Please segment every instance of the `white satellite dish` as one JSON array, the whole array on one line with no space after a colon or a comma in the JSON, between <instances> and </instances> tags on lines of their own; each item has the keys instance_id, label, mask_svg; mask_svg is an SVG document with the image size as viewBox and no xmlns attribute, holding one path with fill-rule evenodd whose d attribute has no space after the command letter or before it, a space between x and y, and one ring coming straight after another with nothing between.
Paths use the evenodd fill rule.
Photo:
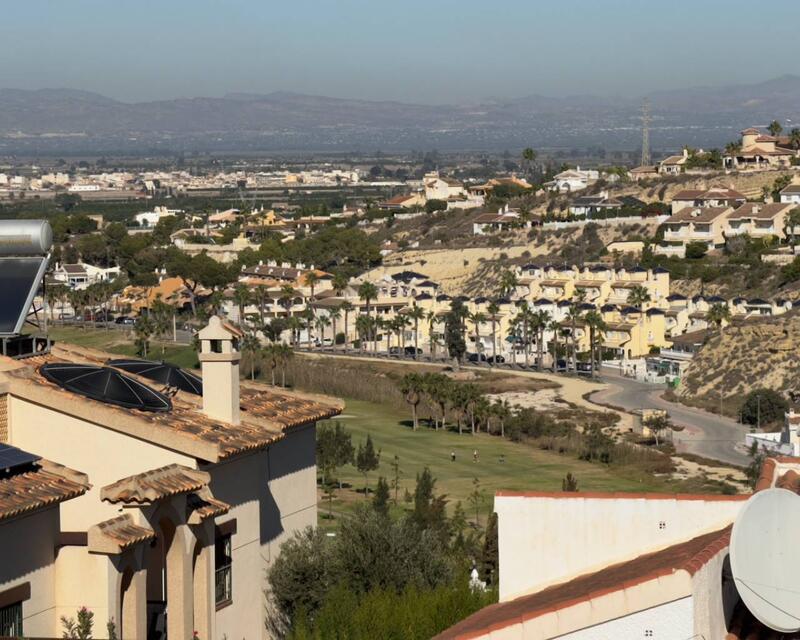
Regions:
<instances>
[{"instance_id":1,"label":"white satellite dish","mask_svg":"<svg viewBox=\"0 0 800 640\"><path fill-rule=\"evenodd\" d=\"M797 578L800 572L800 495L785 489L769 489L757 493L750 498L740 512L733 526L729 553L732 572L739 594L749 610L761 623L778 632L791 633L800 630L800 584Z\"/></svg>"}]
</instances>

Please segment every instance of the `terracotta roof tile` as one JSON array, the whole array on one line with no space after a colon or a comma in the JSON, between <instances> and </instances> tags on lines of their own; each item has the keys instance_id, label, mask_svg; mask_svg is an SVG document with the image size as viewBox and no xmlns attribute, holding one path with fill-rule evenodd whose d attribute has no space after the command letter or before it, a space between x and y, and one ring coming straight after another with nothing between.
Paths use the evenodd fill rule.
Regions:
<instances>
[{"instance_id":1,"label":"terracotta roof tile","mask_svg":"<svg viewBox=\"0 0 800 640\"><path fill-rule=\"evenodd\" d=\"M219 516L228 513L230 509L230 505L222 501L215 499L207 488L197 492L187 495L187 521L191 524L198 524L206 519Z\"/></svg>"},{"instance_id":2,"label":"terracotta roof tile","mask_svg":"<svg viewBox=\"0 0 800 640\"><path fill-rule=\"evenodd\" d=\"M86 476L57 464L42 460L28 471L0 476L0 520L4 520L56 504L83 494L91 487Z\"/></svg>"},{"instance_id":3,"label":"terracotta roof tile","mask_svg":"<svg viewBox=\"0 0 800 640\"><path fill-rule=\"evenodd\" d=\"M141 543L155 539L155 533L151 528L135 524L130 514L125 514L92 526L89 532L89 546L95 552L118 553Z\"/></svg>"},{"instance_id":4,"label":"terracotta roof tile","mask_svg":"<svg viewBox=\"0 0 800 640\"><path fill-rule=\"evenodd\" d=\"M189 468L178 464L170 465L124 478L101 489L101 499L113 503L136 504L149 504L164 498L184 493L198 491L206 487L210 479L209 473Z\"/></svg>"},{"instance_id":5,"label":"terracotta roof tile","mask_svg":"<svg viewBox=\"0 0 800 640\"><path fill-rule=\"evenodd\" d=\"M639 556L635 558L545 589L536 593L486 607L435 637L435 640L465 640L487 635L490 630L497 630L535 618L550 612L561 610L592 599L684 570L693 575L712 557L727 547L729 542L730 526L669 547L659 551Z\"/></svg>"},{"instance_id":6,"label":"terracotta roof tile","mask_svg":"<svg viewBox=\"0 0 800 640\"><path fill-rule=\"evenodd\" d=\"M81 401L87 406L102 407L104 411L133 418L149 432L154 426L165 430L165 436L175 433L215 446L220 460L245 452L264 448L284 437L287 430L340 414L344 406L333 399L275 390L271 387L242 380L240 386L241 424L233 425L214 420L203 413L199 397L180 392L172 398L173 409L169 412L147 413L124 409L87 398L81 397ZM35 370L44 362L81 362L102 365L115 355L69 345L57 345L50 354L19 361L9 361L9 368L0 374L45 388L56 407L60 396L75 398L74 394L48 381ZM141 379L144 383L153 386L153 381Z\"/></svg>"}]
</instances>

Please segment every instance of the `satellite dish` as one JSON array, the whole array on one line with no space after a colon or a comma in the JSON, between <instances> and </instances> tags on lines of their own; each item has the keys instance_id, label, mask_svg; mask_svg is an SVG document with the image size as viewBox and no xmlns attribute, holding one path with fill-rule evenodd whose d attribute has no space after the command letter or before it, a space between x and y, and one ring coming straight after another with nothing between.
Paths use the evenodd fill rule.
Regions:
<instances>
[{"instance_id":1,"label":"satellite dish","mask_svg":"<svg viewBox=\"0 0 800 640\"><path fill-rule=\"evenodd\" d=\"M800 495L785 489L769 489L754 494L741 510L733 526L729 552L732 572L739 594L749 610L759 621L771 629L784 633L793 633L800 630L800 588L797 578L800 573L800 549L797 544L800 533Z\"/></svg>"}]
</instances>

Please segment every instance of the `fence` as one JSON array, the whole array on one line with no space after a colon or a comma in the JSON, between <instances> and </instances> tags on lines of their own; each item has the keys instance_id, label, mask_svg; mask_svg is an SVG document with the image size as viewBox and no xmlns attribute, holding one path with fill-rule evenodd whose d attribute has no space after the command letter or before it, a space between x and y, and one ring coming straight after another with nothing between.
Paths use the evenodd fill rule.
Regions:
<instances>
[{"instance_id":1,"label":"fence","mask_svg":"<svg viewBox=\"0 0 800 640\"><path fill-rule=\"evenodd\" d=\"M542 229L559 229L576 228L584 226L588 224L596 224L600 226L611 226L630 223L638 223L652 221L656 221L660 224L667 220L669 216L665 215L653 216L648 217L638 216L631 216L611 218L588 218L580 220L570 221L546 222L542 224Z\"/></svg>"}]
</instances>

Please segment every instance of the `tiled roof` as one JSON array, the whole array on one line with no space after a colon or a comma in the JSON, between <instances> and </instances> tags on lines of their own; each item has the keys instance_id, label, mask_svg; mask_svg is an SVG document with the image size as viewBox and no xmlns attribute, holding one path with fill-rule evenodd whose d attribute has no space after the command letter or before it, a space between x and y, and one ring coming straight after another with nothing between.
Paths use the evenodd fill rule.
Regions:
<instances>
[{"instance_id":1,"label":"tiled roof","mask_svg":"<svg viewBox=\"0 0 800 640\"><path fill-rule=\"evenodd\" d=\"M124 478L101 489L101 499L112 503L135 504L149 504L167 497L201 490L206 486L210 479L209 473L193 469L177 464L170 465Z\"/></svg>"},{"instance_id":2,"label":"tiled roof","mask_svg":"<svg viewBox=\"0 0 800 640\"><path fill-rule=\"evenodd\" d=\"M119 553L138 544L155 539L155 533L151 528L135 524L130 514L125 514L92 526L89 531L89 546L92 551L104 553Z\"/></svg>"},{"instance_id":3,"label":"tiled roof","mask_svg":"<svg viewBox=\"0 0 800 640\"><path fill-rule=\"evenodd\" d=\"M241 423L237 425L227 424L208 417L202 410L200 398L180 392L172 398L172 411L159 413L146 413L120 408L81 396L76 410L90 413L96 421L103 415L110 419L104 423L111 428L121 428L124 423L138 437L160 444L169 441L170 445L204 460L214 461L245 452L263 448L283 438L286 430L338 415L344 407L332 399L296 393L277 392L273 388L243 380L240 384ZM10 392L34 397L57 410L65 408L69 403L64 401L79 397L48 381L33 368L45 362L61 361L103 364L114 355L69 345L56 345L50 355L18 361L5 360L10 366L0 373L0 380L11 380L18 386ZM184 439L175 443L175 437Z\"/></svg>"},{"instance_id":4,"label":"tiled roof","mask_svg":"<svg viewBox=\"0 0 800 640\"><path fill-rule=\"evenodd\" d=\"M750 218L765 219L771 219L781 214L789 211L794 205L787 203L767 203L769 204L749 202L743 204L735 210L728 218L730 220Z\"/></svg>"},{"instance_id":5,"label":"tiled roof","mask_svg":"<svg viewBox=\"0 0 800 640\"><path fill-rule=\"evenodd\" d=\"M0 521L44 508L81 495L91 487L85 475L52 462L41 460L28 471L8 475L0 478Z\"/></svg>"},{"instance_id":6,"label":"tiled roof","mask_svg":"<svg viewBox=\"0 0 800 640\"><path fill-rule=\"evenodd\" d=\"M229 512L231 506L226 503L212 497L209 490L206 488L198 492L190 493L187 497L187 521L191 524L198 524L206 519L219 516Z\"/></svg>"},{"instance_id":7,"label":"tiled roof","mask_svg":"<svg viewBox=\"0 0 800 640\"><path fill-rule=\"evenodd\" d=\"M730 208L722 206L720 207L687 207L670 216L665 222L665 224L676 223L693 222L710 223L728 212Z\"/></svg>"},{"instance_id":8,"label":"tiled roof","mask_svg":"<svg viewBox=\"0 0 800 640\"><path fill-rule=\"evenodd\" d=\"M631 560L607 567L600 571L584 575L564 583L550 587L536 593L486 607L435 637L436 640L466 640L483 636L494 631L585 602L683 570L692 576L713 557L729 544L730 527L709 533L655 552L639 556Z\"/></svg>"}]
</instances>

